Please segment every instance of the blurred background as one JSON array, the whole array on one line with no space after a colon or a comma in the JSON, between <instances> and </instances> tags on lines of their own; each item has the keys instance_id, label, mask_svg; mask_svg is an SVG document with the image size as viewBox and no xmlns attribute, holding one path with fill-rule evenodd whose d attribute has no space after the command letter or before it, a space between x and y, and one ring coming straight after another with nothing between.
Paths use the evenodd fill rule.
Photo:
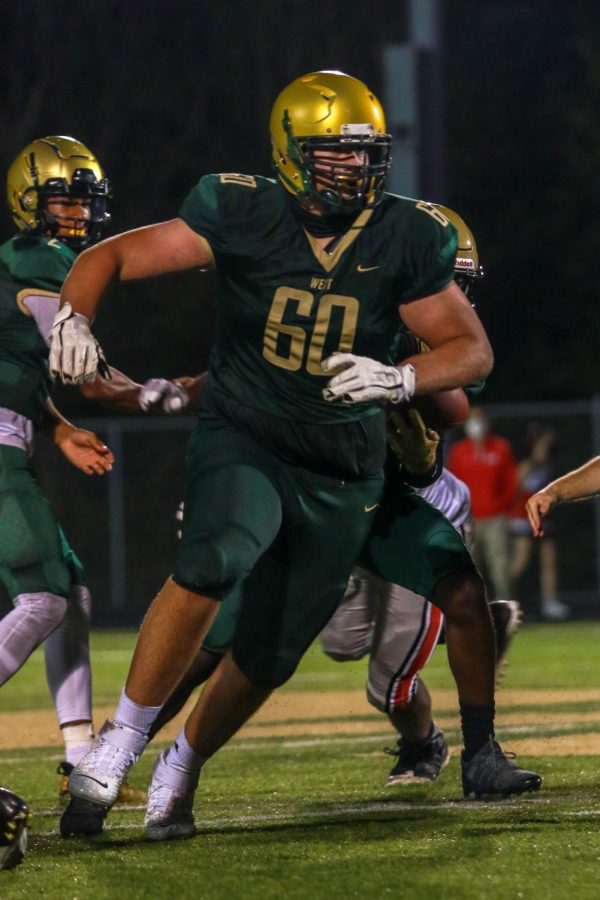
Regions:
<instances>
[{"instance_id":1,"label":"blurred background","mask_svg":"<svg viewBox=\"0 0 600 900\"><path fill-rule=\"evenodd\" d=\"M352 6L347 0L221 1L217 4L153 0L23 1L4 6L0 43L1 74L0 147L4 170L31 139L58 132L78 137L95 152L114 185L112 232L175 217L185 195L202 174L221 170L269 174L268 116L278 91L301 73L323 68L338 68L365 80L384 103L395 142L391 190L440 202L457 210L473 229L486 273L476 305L494 346L497 363L483 397L497 432L512 440L517 459L524 453L526 423L536 419L557 432L553 463L559 473L600 451L600 316L597 310L600 189L600 5L593 0L503 0L388 0ZM108 480L87 481L40 442L36 467L68 535L88 569L97 623L137 622L170 569L175 543L174 513L181 494L186 437L194 420L114 419L63 389L58 392L62 410L100 431L118 453L120 465ZM115 288L105 300L95 330L111 363L137 380L197 373L205 367L214 331L211 275L195 273ZM600 615L600 520L595 502L564 507L556 515L560 594L577 616ZM535 554L520 586L521 601L534 618L538 591ZM2 241L13 233L7 214L0 224Z\"/></svg>"}]
</instances>

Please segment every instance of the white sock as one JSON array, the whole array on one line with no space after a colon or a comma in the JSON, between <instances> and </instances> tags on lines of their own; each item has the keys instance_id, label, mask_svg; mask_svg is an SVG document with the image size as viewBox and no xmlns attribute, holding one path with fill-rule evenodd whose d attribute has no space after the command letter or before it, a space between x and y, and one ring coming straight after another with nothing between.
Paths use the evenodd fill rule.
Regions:
<instances>
[{"instance_id":1,"label":"white sock","mask_svg":"<svg viewBox=\"0 0 600 900\"><path fill-rule=\"evenodd\" d=\"M184 727L182 727L173 744L169 749L165 757L165 763L177 766L195 774L199 772L207 759L199 754L191 746L187 740Z\"/></svg>"},{"instance_id":2,"label":"white sock","mask_svg":"<svg viewBox=\"0 0 600 900\"><path fill-rule=\"evenodd\" d=\"M144 706L136 703L127 697L123 688L117 709L114 720L116 724L123 725L140 733L147 736L153 723L162 706Z\"/></svg>"},{"instance_id":3,"label":"white sock","mask_svg":"<svg viewBox=\"0 0 600 900\"><path fill-rule=\"evenodd\" d=\"M159 757L158 764L154 771L154 776L161 783L176 791L183 792L195 791L202 767L206 759L198 754L189 744L182 728L171 747Z\"/></svg>"},{"instance_id":4,"label":"white sock","mask_svg":"<svg viewBox=\"0 0 600 900\"><path fill-rule=\"evenodd\" d=\"M62 734L65 746L65 756L66 762L74 766L78 764L91 747L94 735L92 722L73 725L66 725L61 727Z\"/></svg>"}]
</instances>

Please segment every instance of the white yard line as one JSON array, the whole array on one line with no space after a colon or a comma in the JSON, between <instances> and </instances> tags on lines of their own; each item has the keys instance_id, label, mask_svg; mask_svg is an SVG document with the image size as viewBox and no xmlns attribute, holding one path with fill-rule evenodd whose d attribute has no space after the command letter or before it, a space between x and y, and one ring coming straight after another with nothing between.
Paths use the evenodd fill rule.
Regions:
<instances>
[{"instance_id":1,"label":"white yard line","mask_svg":"<svg viewBox=\"0 0 600 900\"><path fill-rule=\"evenodd\" d=\"M271 737L235 741L224 746L220 752L250 751L260 749L298 749L323 746L377 743L384 742L393 743L395 736L391 731L387 730L379 733L371 733L367 735L327 736L302 739L293 739L283 740ZM577 733L578 724L575 719L571 728L567 730L563 724L530 725L516 726L497 730L498 737L503 740L509 740L511 735L539 735L540 729L545 733L565 731L567 735ZM48 753L41 749L37 752L28 752L27 759L32 761L43 760L51 762L64 760L64 754ZM0 763L5 764L16 764L25 762L23 756L5 757L0 755ZM168 742L160 741L148 748L150 754L154 745L157 750L168 746ZM457 729L449 729L448 733L457 733Z\"/></svg>"},{"instance_id":2,"label":"white yard line","mask_svg":"<svg viewBox=\"0 0 600 900\"><path fill-rule=\"evenodd\" d=\"M288 823L292 824L318 820L329 821L350 816L369 816L377 813L432 812L442 810L463 811L467 808L475 814L482 810L510 806L514 808L519 803L542 805L549 805L552 801L546 797L528 797L524 798L479 802L461 800L424 804L415 804L404 801L375 801L362 804L333 804L327 809L294 813L281 813L261 814L219 818L208 821L197 821L199 834L215 831L222 829L274 823ZM126 823L114 824L112 818L108 822L106 832L107 836L116 831L141 829L141 824ZM52 837L57 835L56 831L40 831L34 830L31 837ZM56 810L35 811L35 816L48 817L57 815ZM143 810L143 806L122 807L114 812L124 813L130 810Z\"/></svg>"}]
</instances>

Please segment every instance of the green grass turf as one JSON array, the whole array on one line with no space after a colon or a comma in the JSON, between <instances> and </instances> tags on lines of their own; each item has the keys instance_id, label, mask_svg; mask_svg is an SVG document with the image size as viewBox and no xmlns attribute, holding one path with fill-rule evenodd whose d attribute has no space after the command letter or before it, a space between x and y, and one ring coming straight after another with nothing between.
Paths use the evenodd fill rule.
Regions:
<instances>
[{"instance_id":1,"label":"green grass turf","mask_svg":"<svg viewBox=\"0 0 600 900\"><path fill-rule=\"evenodd\" d=\"M193 840L156 846L143 840L143 810L115 810L101 839L62 841L56 832L60 812L55 801L57 748L0 752L0 781L26 796L35 814L25 864L13 871L0 873L0 897L67 900L157 898L241 898L245 900L343 898L493 898L590 898L598 896L597 873L600 860L600 788L595 757L520 759L521 764L537 768L546 778L541 792L528 798L479 804L460 801L458 760L453 758L440 781L428 787L381 788L392 761L380 752L387 742L383 716L381 734L307 738L248 738L228 747L206 766L197 795L196 812L200 835ZM597 653L600 625L563 625L524 628L511 651L511 663L504 685L511 688L587 688L600 686ZM96 702L114 704L124 678L133 640L133 634L100 632L93 637ZM313 647L287 691L356 689L364 683L365 663L334 664ZM2 692L4 710L50 706L38 653ZM444 651L439 649L426 674L430 687L450 687ZM141 784L149 775L154 753L150 752L138 764L134 780ZM597 708L598 704L578 702L573 713Z\"/></svg>"}]
</instances>

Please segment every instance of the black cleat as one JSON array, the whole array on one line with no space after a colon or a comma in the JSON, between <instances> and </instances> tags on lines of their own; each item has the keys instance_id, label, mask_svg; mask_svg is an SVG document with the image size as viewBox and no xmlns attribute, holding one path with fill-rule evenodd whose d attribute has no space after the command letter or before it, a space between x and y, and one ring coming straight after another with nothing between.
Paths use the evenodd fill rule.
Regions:
<instances>
[{"instance_id":1,"label":"black cleat","mask_svg":"<svg viewBox=\"0 0 600 900\"><path fill-rule=\"evenodd\" d=\"M461 761L463 793L466 799L482 799L486 797L506 797L540 789L542 777L536 773L522 769L510 761L509 756L503 752L497 742L490 737L480 750L466 763L463 752ZM514 754L509 755L514 758Z\"/></svg>"},{"instance_id":2,"label":"black cleat","mask_svg":"<svg viewBox=\"0 0 600 900\"><path fill-rule=\"evenodd\" d=\"M519 603L514 600L499 600L489 603L491 616L494 624L496 639L496 683L499 683L503 676L506 668L506 656L511 641L521 625L522 619L522 611Z\"/></svg>"},{"instance_id":3,"label":"black cleat","mask_svg":"<svg viewBox=\"0 0 600 900\"><path fill-rule=\"evenodd\" d=\"M81 798L72 797L60 820L60 835L65 838L81 836L95 836L101 834L103 830L104 820L108 810L100 805Z\"/></svg>"},{"instance_id":4,"label":"black cleat","mask_svg":"<svg viewBox=\"0 0 600 900\"><path fill-rule=\"evenodd\" d=\"M433 726L431 736L422 744L409 743L400 739L397 743L397 750L385 750L391 755L397 756L398 760L390 772L385 784L386 787L402 784L427 783L437 780L443 768L448 763L450 756L449 750L443 732Z\"/></svg>"}]
</instances>

